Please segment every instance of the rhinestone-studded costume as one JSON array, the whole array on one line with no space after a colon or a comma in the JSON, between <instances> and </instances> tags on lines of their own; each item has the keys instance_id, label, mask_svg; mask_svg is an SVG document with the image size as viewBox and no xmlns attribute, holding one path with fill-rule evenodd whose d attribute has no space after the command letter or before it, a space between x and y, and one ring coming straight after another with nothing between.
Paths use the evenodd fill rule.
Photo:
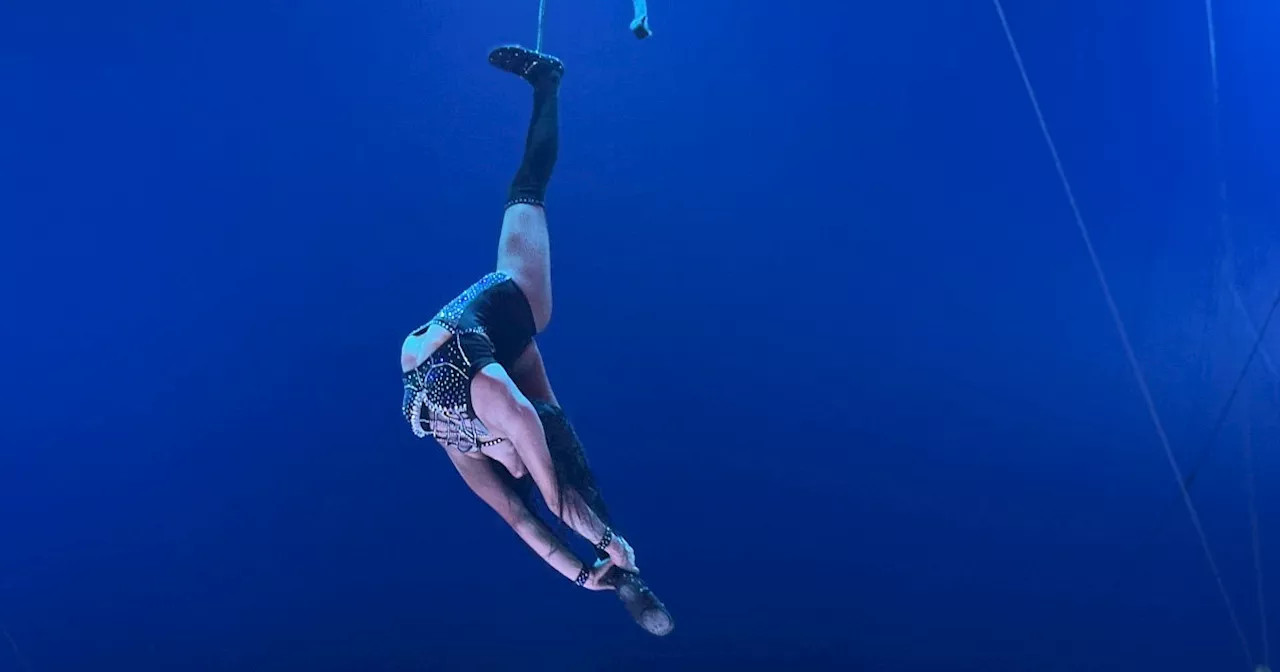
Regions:
<instances>
[{"instance_id":1,"label":"rhinestone-studded costume","mask_svg":"<svg viewBox=\"0 0 1280 672\"><path fill-rule=\"evenodd\" d=\"M507 274L499 272L489 273L445 306L433 319L414 333L421 336L432 323L444 327L454 335L416 368L404 375L403 413L418 437L433 436L444 446L470 453L503 440L493 436L475 414L470 399L470 382L485 366L496 362L509 370L537 333L532 311L522 291ZM542 206L558 153L558 88L564 68L559 59L512 44L494 49L488 59L493 66L523 78L534 87L534 105L523 160L509 190L507 208L520 204Z\"/></svg>"},{"instance_id":2,"label":"rhinestone-studded costume","mask_svg":"<svg viewBox=\"0 0 1280 672\"><path fill-rule=\"evenodd\" d=\"M471 404L470 382L485 366L496 362L509 370L537 333L532 312L524 293L506 273L496 272L486 275L442 308L428 323L414 332L421 335L432 323L451 331L452 337L412 371L403 374L404 391L402 410L414 433L421 438L432 436L446 447L465 452L472 452L504 440L493 436L475 414Z\"/></svg>"}]
</instances>

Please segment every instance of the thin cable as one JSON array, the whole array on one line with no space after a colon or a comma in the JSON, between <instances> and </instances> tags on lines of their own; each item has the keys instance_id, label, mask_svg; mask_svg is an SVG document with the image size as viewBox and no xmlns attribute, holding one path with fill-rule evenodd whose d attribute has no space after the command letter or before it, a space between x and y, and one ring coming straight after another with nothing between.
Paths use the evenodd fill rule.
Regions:
<instances>
[{"instance_id":1,"label":"thin cable","mask_svg":"<svg viewBox=\"0 0 1280 672\"><path fill-rule=\"evenodd\" d=\"M1234 258L1233 243L1230 233L1230 221L1227 183L1224 165L1224 146L1221 127L1221 104L1216 27L1214 16L1213 0L1205 0L1205 7L1210 65L1215 169L1217 174L1220 220L1227 256ZM1261 347L1268 328L1280 304L1280 293L1278 293L1261 327L1257 329L1252 350L1233 387L1225 405L1220 412L1207 444L1183 481L1185 488L1190 489L1215 447L1217 437L1254 359L1260 353L1270 372L1274 373L1275 368L1269 356ZM1252 329L1253 325L1232 278L1228 275L1225 279L1236 305Z\"/></svg>"},{"instance_id":2,"label":"thin cable","mask_svg":"<svg viewBox=\"0 0 1280 672\"><path fill-rule=\"evenodd\" d=\"M1245 321L1250 333L1253 338L1258 339L1261 333L1249 314L1247 308L1244 304L1243 300L1233 283L1228 283L1235 304ZM1259 354L1266 369L1271 378L1277 377L1278 373L1275 363L1268 353L1267 348L1260 348Z\"/></svg>"},{"instance_id":3,"label":"thin cable","mask_svg":"<svg viewBox=\"0 0 1280 672\"><path fill-rule=\"evenodd\" d=\"M1184 489L1189 490L1193 485L1200 471L1204 467L1217 444L1217 438L1221 432L1235 400L1253 362L1259 353L1267 332L1280 306L1280 293L1277 293L1262 325L1259 329L1247 359L1239 373L1228 397L1218 415L1208 441L1206 445L1182 481Z\"/></svg>"},{"instance_id":4,"label":"thin cable","mask_svg":"<svg viewBox=\"0 0 1280 672\"><path fill-rule=\"evenodd\" d=\"M1206 465L1218 443L1218 439L1223 429L1254 360L1261 353L1264 362L1270 361L1261 347L1268 329L1280 307L1280 292L1272 303L1263 325L1260 329L1255 330L1255 340L1249 355L1239 373L1226 400L1219 411L1205 445L1182 481L1183 488L1189 493L1195 483L1199 473ZM1184 493L1179 492L1175 501L1168 505L1161 519L1153 528L1153 532L1147 540L1135 550L1129 565L1137 565L1146 549L1153 544L1161 531L1166 529L1172 520L1183 499ZM1112 589L1119 588L1117 583Z\"/></svg>"},{"instance_id":5,"label":"thin cable","mask_svg":"<svg viewBox=\"0 0 1280 672\"><path fill-rule=\"evenodd\" d=\"M16 642L10 633L6 628L0 628L8 642L20 667L21 667L24 672L31 672L31 667L19 649Z\"/></svg>"},{"instance_id":6,"label":"thin cable","mask_svg":"<svg viewBox=\"0 0 1280 672\"><path fill-rule=\"evenodd\" d=\"M1253 658L1245 635L1211 549L1199 515L1183 482L1182 475L1149 388L1121 317L1064 168L1013 35L1000 0L992 0L1057 171L1110 312L1132 370L1137 381L1150 417L1171 468L1176 478L1193 525L1238 637L1247 660L1252 662Z\"/></svg>"},{"instance_id":7,"label":"thin cable","mask_svg":"<svg viewBox=\"0 0 1280 672\"><path fill-rule=\"evenodd\" d=\"M546 9L546 0L540 0L539 7L538 26L536 44L536 51L542 54Z\"/></svg>"},{"instance_id":8,"label":"thin cable","mask_svg":"<svg viewBox=\"0 0 1280 672\"><path fill-rule=\"evenodd\" d=\"M1216 31L1212 0L1205 0L1205 7L1208 26L1208 43L1210 55L1213 111L1213 126L1219 184L1219 197L1223 208L1221 212L1224 225L1228 216L1225 206L1227 199L1225 173L1222 167L1223 154L1220 109L1220 83L1218 71L1218 61Z\"/></svg>"},{"instance_id":9,"label":"thin cable","mask_svg":"<svg viewBox=\"0 0 1280 672\"><path fill-rule=\"evenodd\" d=\"M1262 663L1267 666L1270 661L1267 621L1267 612L1263 587L1262 563L1260 541L1260 532L1256 501L1256 489L1251 431L1250 426L1246 424L1243 448L1246 470L1246 478L1251 528L1258 604L1261 622L1262 638Z\"/></svg>"},{"instance_id":10,"label":"thin cable","mask_svg":"<svg viewBox=\"0 0 1280 672\"><path fill-rule=\"evenodd\" d=\"M1234 263L1234 251L1230 228L1230 217L1222 127L1221 103L1216 31L1213 0L1205 0L1205 7L1211 71L1215 165L1217 171L1220 214L1219 221L1224 235L1227 257ZM1246 423L1244 449L1249 510L1254 556L1255 581L1261 625L1261 636L1264 665L1269 665L1270 659L1267 617L1263 579L1254 465L1250 426ZM1261 352L1263 362L1272 380L1276 375L1276 368L1265 349L1260 349L1266 328L1280 303L1279 294L1268 315L1267 321L1260 330L1255 328L1232 277L1228 274L1226 281L1232 295L1233 301L1251 330L1255 332L1255 351ZM1192 472L1188 478L1194 478L1196 472Z\"/></svg>"},{"instance_id":11,"label":"thin cable","mask_svg":"<svg viewBox=\"0 0 1280 672\"><path fill-rule=\"evenodd\" d=\"M1204 0L1204 16L1208 24L1208 59L1210 63L1210 76L1213 86L1213 150L1215 154L1217 173L1217 194L1220 210L1219 220L1229 261L1235 261L1230 222L1230 213L1226 177L1224 142L1222 142L1222 101L1220 81L1217 71L1217 25L1213 19L1213 0ZM1253 573L1258 592L1258 610L1262 623L1262 664L1271 664L1271 645L1267 638L1267 614L1266 591L1262 591L1262 547L1258 530L1258 511L1256 477L1253 470L1253 445L1249 425L1244 426L1244 470L1248 485L1249 503L1249 523L1253 536ZM1262 338L1266 331L1266 323L1259 330L1253 323L1233 279L1229 274L1225 279L1236 307L1254 334L1254 349L1261 348ZM1261 350L1263 362L1271 379L1275 379L1276 368L1265 348ZM1271 312L1267 316L1268 325L1280 301L1280 296L1276 296L1276 302L1271 304Z\"/></svg>"}]
</instances>

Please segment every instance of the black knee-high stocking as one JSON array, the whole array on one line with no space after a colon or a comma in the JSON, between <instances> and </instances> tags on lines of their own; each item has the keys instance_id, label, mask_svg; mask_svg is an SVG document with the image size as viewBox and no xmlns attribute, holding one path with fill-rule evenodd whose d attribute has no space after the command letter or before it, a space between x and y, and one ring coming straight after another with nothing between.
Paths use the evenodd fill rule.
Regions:
<instances>
[{"instance_id":1,"label":"black knee-high stocking","mask_svg":"<svg viewBox=\"0 0 1280 672\"><path fill-rule=\"evenodd\" d=\"M550 70L530 80L534 88L533 112L527 136L524 157L511 185L506 206L521 203L543 206L547 190L558 155L558 90L560 82L560 73Z\"/></svg>"}]
</instances>

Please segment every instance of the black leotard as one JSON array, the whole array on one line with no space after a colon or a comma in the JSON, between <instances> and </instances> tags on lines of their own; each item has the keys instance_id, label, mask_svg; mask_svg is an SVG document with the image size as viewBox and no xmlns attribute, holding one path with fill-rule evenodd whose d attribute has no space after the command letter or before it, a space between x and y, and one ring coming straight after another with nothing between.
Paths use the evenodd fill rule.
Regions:
<instances>
[{"instance_id":1,"label":"black leotard","mask_svg":"<svg viewBox=\"0 0 1280 672\"><path fill-rule=\"evenodd\" d=\"M452 332L451 338L414 369L403 374L404 391L402 409L415 434L420 437L433 436L443 445L465 452L472 452L504 440L493 436L475 414L471 404L470 385L472 379L486 366L495 362L509 370L537 333L531 308L523 292L506 273L495 272L486 275L446 305L427 323L413 333L420 336L434 323Z\"/></svg>"}]
</instances>

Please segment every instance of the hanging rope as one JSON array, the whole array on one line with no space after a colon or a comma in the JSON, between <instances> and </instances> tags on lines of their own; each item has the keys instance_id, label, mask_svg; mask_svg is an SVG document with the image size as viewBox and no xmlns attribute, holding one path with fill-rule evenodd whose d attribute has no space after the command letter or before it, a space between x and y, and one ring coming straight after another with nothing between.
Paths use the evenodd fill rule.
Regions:
<instances>
[{"instance_id":1,"label":"hanging rope","mask_svg":"<svg viewBox=\"0 0 1280 672\"><path fill-rule=\"evenodd\" d=\"M540 0L539 9L536 43L536 51L542 54L544 38L544 32L546 9L546 0Z\"/></svg>"},{"instance_id":2,"label":"hanging rope","mask_svg":"<svg viewBox=\"0 0 1280 672\"><path fill-rule=\"evenodd\" d=\"M1068 178L1030 80L1000 0L992 0L1001 24L1065 193L1113 322L1121 341L1132 372L1136 379L1150 418L1181 491L1183 501L1187 509L1208 563L1247 660L1252 662L1253 658L1245 635L1211 549L1198 512L1191 499L1144 374L1138 361L1123 320L1120 314Z\"/></svg>"}]
</instances>

